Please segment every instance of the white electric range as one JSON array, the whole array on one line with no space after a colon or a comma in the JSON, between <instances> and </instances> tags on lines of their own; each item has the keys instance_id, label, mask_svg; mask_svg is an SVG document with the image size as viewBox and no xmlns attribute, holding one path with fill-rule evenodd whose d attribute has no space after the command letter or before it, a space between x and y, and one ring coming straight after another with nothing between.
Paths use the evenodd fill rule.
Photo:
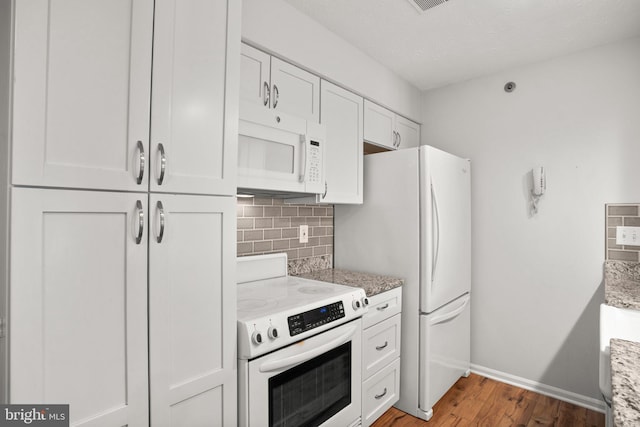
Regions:
<instances>
[{"instance_id":1,"label":"white electric range","mask_svg":"<svg viewBox=\"0 0 640 427\"><path fill-rule=\"evenodd\" d=\"M368 301L362 289L301 278L287 275L287 254L273 254L238 258L237 278L238 328L239 422L241 426L255 427L264 426L307 426L340 427L360 425L361 409L361 317L367 310Z\"/></svg>"}]
</instances>

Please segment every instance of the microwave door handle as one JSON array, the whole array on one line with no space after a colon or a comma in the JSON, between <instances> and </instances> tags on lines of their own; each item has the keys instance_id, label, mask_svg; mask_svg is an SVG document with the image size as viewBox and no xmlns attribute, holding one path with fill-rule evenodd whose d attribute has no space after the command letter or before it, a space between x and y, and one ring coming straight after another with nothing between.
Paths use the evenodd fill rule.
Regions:
<instances>
[{"instance_id":1,"label":"microwave door handle","mask_svg":"<svg viewBox=\"0 0 640 427\"><path fill-rule=\"evenodd\" d=\"M354 335L357 328L353 325L349 330L342 335L322 345L315 347L308 351L285 358L263 363L259 367L259 372L269 372L291 367L298 364L308 361L334 348L343 344L351 339Z\"/></svg>"},{"instance_id":2,"label":"microwave door handle","mask_svg":"<svg viewBox=\"0 0 640 427\"><path fill-rule=\"evenodd\" d=\"M300 137L301 148L302 154L301 152L302 164L302 172L299 177L299 182L303 183L305 181L306 169L306 137L302 135Z\"/></svg>"}]
</instances>

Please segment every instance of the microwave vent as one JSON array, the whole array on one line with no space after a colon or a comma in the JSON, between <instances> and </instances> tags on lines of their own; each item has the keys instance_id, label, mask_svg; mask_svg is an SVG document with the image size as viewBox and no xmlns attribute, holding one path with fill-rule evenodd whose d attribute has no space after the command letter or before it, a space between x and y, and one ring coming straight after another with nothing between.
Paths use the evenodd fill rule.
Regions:
<instances>
[{"instance_id":1,"label":"microwave vent","mask_svg":"<svg viewBox=\"0 0 640 427\"><path fill-rule=\"evenodd\" d=\"M421 13L422 13L434 7L444 3L448 1L449 0L407 0Z\"/></svg>"}]
</instances>

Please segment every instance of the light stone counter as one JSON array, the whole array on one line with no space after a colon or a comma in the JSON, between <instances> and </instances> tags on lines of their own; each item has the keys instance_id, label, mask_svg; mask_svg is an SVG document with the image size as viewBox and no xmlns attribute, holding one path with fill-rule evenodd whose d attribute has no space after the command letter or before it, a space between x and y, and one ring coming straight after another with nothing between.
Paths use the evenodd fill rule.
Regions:
<instances>
[{"instance_id":1,"label":"light stone counter","mask_svg":"<svg viewBox=\"0 0 640 427\"><path fill-rule=\"evenodd\" d=\"M619 308L640 310L640 263L608 260L604 264L605 282L605 304Z\"/></svg>"},{"instance_id":2,"label":"light stone counter","mask_svg":"<svg viewBox=\"0 0 640 427\"><path fill-rule=\"evenodd\" d=\"M366 296L371 297L380 293L402 286L403 280L398 278L359 272L337 269L325 269L299 275L300 277L360 288L364 289Z\"/></svg>"},{"instance_id":3,"label":"light stone counter","mask_svg":"<svg viewBox=\"0 0 640 427\"><path fill-rule=\"evenodd\" d=\"M617 339L612 339L610 342L612 385L612 392L614 427L625 427L640 426L640 343Z\"/></svg>"}]
</instances>

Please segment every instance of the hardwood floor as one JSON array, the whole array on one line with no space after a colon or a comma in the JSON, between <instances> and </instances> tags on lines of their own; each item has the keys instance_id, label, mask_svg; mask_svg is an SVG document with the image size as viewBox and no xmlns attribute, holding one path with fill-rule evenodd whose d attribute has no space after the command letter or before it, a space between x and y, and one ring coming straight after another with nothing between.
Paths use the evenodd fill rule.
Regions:
<instances>
[{"instance_id":1,"label":"hardwood floor","mask_svg":"<svg viewBox=\"0 0 640 427\"><path fill-rule=\"evenodd\" d=\"M374 423L372 427L464 427L468 426L495 427L509 426L530 427L552 426L557 427L604 427L605 422L603 414L549 397L477 375L471 374L469 378L461 378L434 407L434 417L428 422L424 421L392 408Z\"/></svg>"}]
</instances>

